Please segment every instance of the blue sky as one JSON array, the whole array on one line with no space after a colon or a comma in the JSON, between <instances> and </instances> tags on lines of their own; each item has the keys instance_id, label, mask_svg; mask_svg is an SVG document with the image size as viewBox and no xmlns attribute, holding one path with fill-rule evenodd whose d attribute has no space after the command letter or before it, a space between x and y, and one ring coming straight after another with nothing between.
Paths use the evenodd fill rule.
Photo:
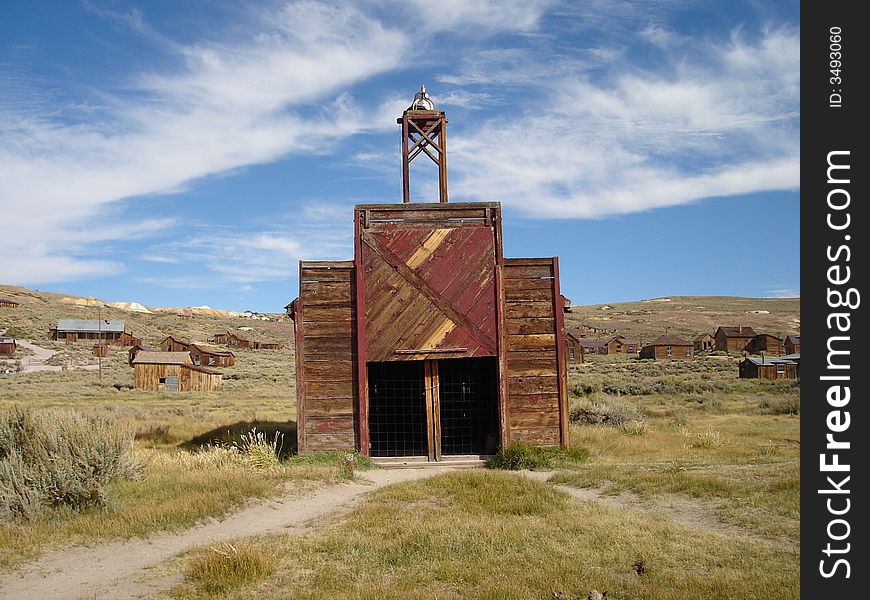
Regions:
<instances>
[{"instance_id":1,"label":"blue sky","mask_svg":"<svg viewBox=\"0 0 870 600\"><path fill-rule=\"evenodd\" d=\"M0 283L158 306L208 305L239 310L278 311L297 294L299 259L350 259L353 203L401 201L400 134L395 121L423 82L448 119L448 181L451 201L502 201L506 256L560 256L563 292L579 305L679 295L799 296L799 2L767 2L398 0L343 2L137 2L107 1L5 2L0 27L0 227L5 238ZM435 199L435 171L417 160L412 167L412 198L422 201Z\"/></svg>"}]
</instances>

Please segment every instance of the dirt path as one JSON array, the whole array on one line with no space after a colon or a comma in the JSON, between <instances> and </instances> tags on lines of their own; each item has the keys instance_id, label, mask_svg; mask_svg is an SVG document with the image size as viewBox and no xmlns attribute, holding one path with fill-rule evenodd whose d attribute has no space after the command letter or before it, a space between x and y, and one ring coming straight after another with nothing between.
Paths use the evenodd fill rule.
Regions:
<instances>
[{"instance_id":1,"label":"dirt path","mask_svg":"<svg viewBox=\"0 0 870 600\"><path fill-rule=\"evenodd\" d=\"M45 363L58 352L56 351L44 348L20 339L15 341L19 347L28 349L34 352L33 356L24 357L20 359L21 365L21 372L26 373L42 371L59 371L63 370L63 366L51 365ZM96 369L98 365L86 365L73 368L80 369Z\"/></svg>"},{"instance_id":2,"label":"dirt path","mask_svg":"<svg viewBox=\"0 0 870 600\"><path fill-rule=\"evenodd\" d=\"M45 556L16 574L0 577L0 598L22 600L73 599L85 596L101 599L151 598L167 590L173 582L172 578L142 578L142 571L189 549L230 539L279 531L302 536L324 518L352 508L363 494L391 484L415 480L445 472L443 468L413 469L378 470L365 472L361 481L325 487L303 496L291 496L258 503L234 513L220 521L214 519L184 532L113 543L96 547L73 547Z\"/></svg>"},{"instance_id":3,"label":"dirt path","mask_svg":"<svg viewBox=\"0 0 870 600\"><path fill-rule=\"evenodd\" d=\"M421 479L443 473L452 467L430 467L423 468L385 469L365 472L362 479L351 483L328 486L300 496L289 496L257 503L233 513L222 520L212 519L190 530L92 547L72 547L43 557L17 573L0 577L0 599L30 600L91 598L104 599L154 598L163 596L182 577L172 570L151 569L190 549L231 539L275 532L303 535L320 526L327 518L354 508L364 494L388 485ZM688 527L744 538L768 546L781 546L770 540L754 536L744 530L727 526L700 512L699 507L687 503L650 506L636 495L607 496L599 489L555 485L576 500L592 502L612 508L646 512ZM556 473L521 471L515 473L545 484Z\"/></svg>"}]
</instances>

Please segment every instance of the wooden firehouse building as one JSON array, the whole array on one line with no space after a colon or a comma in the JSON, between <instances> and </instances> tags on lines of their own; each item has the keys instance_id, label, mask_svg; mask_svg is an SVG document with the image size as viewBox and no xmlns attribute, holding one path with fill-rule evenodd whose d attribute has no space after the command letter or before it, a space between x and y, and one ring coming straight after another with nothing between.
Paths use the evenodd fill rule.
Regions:
<instances>
[{"instance_id":1,"label":"wooden firehouse building","mask_svg":"<svg viewBox=\"0 0 870 600\"><path fill-rule=\"evenodd\" d=\"M299 452L357 448L362 454L378 457L426 457L431 461L457 455L490 455L511 442L568 446L568 427L563 302L560 292L558 258L503 258L500 203L494 202L447 203L445 112L435 109L423 86L401 118L404 198L401 204L361 204L354 207L354 259L350 261L300 261L300 291L289 310L295 324ZM409 163L424 153L439 169L438 203L410 203Z\"/></svg>"}]
</instances>

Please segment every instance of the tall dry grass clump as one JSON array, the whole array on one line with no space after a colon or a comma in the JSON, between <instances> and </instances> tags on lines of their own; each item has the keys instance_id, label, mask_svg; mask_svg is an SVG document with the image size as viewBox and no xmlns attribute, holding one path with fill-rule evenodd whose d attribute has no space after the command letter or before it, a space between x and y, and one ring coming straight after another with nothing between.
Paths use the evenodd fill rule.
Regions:
<instances>
[{"instance_id":1,"label":"tall dry grass clump","mask_svg":"<svg viewBox=\"0 0 870 600\"><path fill-rule=\"evenodd\" d=\"M76 509L105 505L107 497L107 484L116 479L133 477L139 470L130 455L134 433L133 428L103 417L84 415L71 410L35 410L16 407L0 413L0 521L34 518L43 508L64 506Z\"/></svg>"}]
</instances>

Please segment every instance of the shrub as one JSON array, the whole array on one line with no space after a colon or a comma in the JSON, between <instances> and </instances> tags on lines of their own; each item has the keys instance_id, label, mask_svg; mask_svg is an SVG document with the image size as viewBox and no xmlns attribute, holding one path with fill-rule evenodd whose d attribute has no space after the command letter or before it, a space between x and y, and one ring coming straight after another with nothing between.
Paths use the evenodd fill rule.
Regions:
<instances>
[{"instance_id":1,"label":"shrub","mask_svg":"<svg viewBox=\"0 0 870 600\"><path fill-rule=\"evenodd\" d=\"M621 431L627 435L632 436L637 436L644 435L647 431L646 423L641 421L630 421L623 423L620 427Z\"/></svg>"},{"instance_id":2,"label":"shrub","mask_svg":"<svg viewBox=\"0 0 870 600\"><path fill-rule=\"evenodd\" d=\"M570 412L570 421L579 424L600 424L614 426L619 426L628 422L639 422L644 420L644 415L637 407L626 402L608 398L594 400L582 399L574 405Z\"/></svg>"},{"instance_id":3,"label":"shrub","mask_svg":"<svg viewBox=\"0 0 870 600\"><path fill-rule=\"evenodd\" d=\"M721 435L719 431L708 430L703 432L697 433L691 443L691 447L696 448L708 449L722 447L724 443L721 438Z\"/></svg>"},{"instance_id":4,"label":"shrub","mask_svg":"<svg viewBox=\"0 0 870 600\"><path fill-rule=\"evenodd\" d=\"M247 433L241 435L239 442L232 442L245 459L254 466L260 468L266 468L278 465L283 447L283 433L277 431L271 439L263 432L253 428Z\"/></svg>"},{"instance_id":5,"label":"shrub","mask_svg":"<svg viewBox=\"0 0 870 600\"><path fill-rule=\"evenodd\" d=\"M273 572L278 562L278 556L274 548L250 542L244 542L239 544L224 543L213 547L193 558L187 567L187 579L202 592L211 595L220 594L235 589L247 582L263 579Z\"/></svg>"},{"instance_id":6,"label":"shrub","mask_svg":"<svg viewBox=\"0 0 870 600\"><path fill-rule=\"evenodd\" d=\"M492 469L516 470L527 469L531 470L552 468L567 463L584 461L590 456L589 451L583 448L539 447L523 442L515 442L510 444L487 461L486 467Z\"/></svg>"},{"instance_id":7,"label":"shrub","mask_svg":"<svg viewBox=\"0 0 870 600\"><path fill-rule=\"evenodd\" d=\"M115 479L134 476L139 469L130 456L133 438L133 429L102 417L86 416L73 411L61 410L36 411L28 409L14 408L0 414L0 520L26 519L34 517L44 506L64 506L76 509L106 505L106 485Z\"/></svg>"},{"instance_id":8,"label":"shrub","mask_svg":"<svg viewBox=\"0 0 870 600\"><path fill-rule=\"evenodd\" d=\"M787 414L796 415L800 414L800 397L787 397L785 398L763 398L759 404L760 411L764 414L782 415Z\"/></svg>"}]
</instances>

